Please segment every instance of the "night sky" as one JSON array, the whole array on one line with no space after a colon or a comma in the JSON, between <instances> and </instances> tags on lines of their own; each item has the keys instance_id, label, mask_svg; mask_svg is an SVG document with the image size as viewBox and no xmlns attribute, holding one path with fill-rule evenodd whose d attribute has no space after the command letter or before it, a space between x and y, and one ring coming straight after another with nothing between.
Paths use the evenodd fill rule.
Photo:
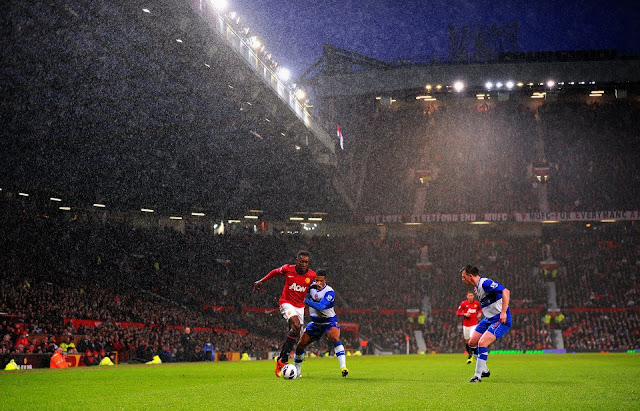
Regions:
<instances>
[{"instance_id":1,"label":"night sky","mask_svg":"<svg viewBox=\"0 0 640 411\"><path fill-rule=\"evenodd\" d=\"M228 11L236 11L241 17L244 24L252 29L252 33L258 36L281 65L290 69L294 78L301 74L322 56L322 46L325 42L369 56L388 61L403 58L417 58L435 55L448 56L448 23L458 26L468 24L510 24L517 21L519 25L518 47L521 51L597 49L610 48L640 53L640 1L553 0L529 1L514 0L490 1L460 1L456 0L408 1L403 0L383 1L327 0L315 1L297 0L228 0Z\"/></svg>"}]
</instances>

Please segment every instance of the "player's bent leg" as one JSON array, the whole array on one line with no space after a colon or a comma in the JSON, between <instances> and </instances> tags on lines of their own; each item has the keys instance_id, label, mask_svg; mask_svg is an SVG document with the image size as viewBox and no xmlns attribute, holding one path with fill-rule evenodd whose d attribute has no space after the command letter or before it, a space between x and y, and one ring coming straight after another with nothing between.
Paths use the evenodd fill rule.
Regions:
<instances>
[{"instance_id":1,"label":"player's bent leg","mask_svg":"<svg viewBox=\"0 0 640 411\"><path fill-rule=\"evenodd\" d=\"M334 348L335 354L339 362L342 376L345 377L347 376L349 372L346 366L346 358L344 346L340 340L340 329L334 326L330 328L327 332L327 336L334 344Z\"/></svg>"},{"instance_id":2,"label":"player's bent leg","mask_svg":"<svg viewBox=\"0 0 640 411\"><path fill-rule=\"evenodd\" d=\"M468 356L466 362L468 364L469 364L473 361L472 360L474 352L471 348L469 344L469 338L465 339L465 349L467 353Z\"/></svg>"},{"instance_id":3,"label":"player's bent leg","mask_svg":"<svg viewBox=\"0 0 640 411\"><path fill-rule=\"evenodd\" d=\"M301 365L304 360L305 350L310 342L310 335L305 332L300 339L295 351L294 364L298 372L298 378L302 377L301 370Z\"/></svg>"},{"instance_id":4,"label":"player's bent leg","mask_svg":"<svg viewBox=\"0 0 640 411\"><path fill-rule=\"evenodd\" d=\"M471 350L476 361L476 366L477 368L478 353L477 351L478 343L482 336L491 324L485 318L478 323L475 328L471 334L468 344Z\"/></svg>"},{"instance_id":5,"label":"player's bent leg","mask_svg":"<svg viewBox=\"0 0 640 411\"><path fill-rule=\"evenodd\" d=\"M476 366L475 376L482 378L490 377L490 372L486 364L488 359L488 346L496 340L496 336L489 331L488 331L483 334L478 343L478 349L477 347L478 354Z\"/></svg>"},{"instance_id":6,"label":"player's bent leg","mask_svg":"<svg viewBox=\"0 0 640 411\"><path fill-rule=\"evenodd\" d=\"M477 352L478 342L483 334L477 333L479 332L474 331L471 336L467 343L468 349L470 350L469 352L476 360L477 362Z\"/></svg>"},{"instance_id":7,"label":"player's bent leg","mask_svg":"<svg viewBox=\"0 0 640 411\"><path fill-rule=\"evenodd\" d=\"M488 357L488 346L495 341L499 339L509 331L511 327L510 320L506 323L496 322L491 325L483 335L479 341L479 345L478 350L482 352L483 357L485 357L484 363L484 368L481 374L481 377L485 378L490 376L490 372L486 364Z\"/></svg>"},{"instance_id":8,"label":"player's bent leg","mask_svg":"<svg viewBox=\"0 0 640 411\"><path fill-rule=\"evenodd\" d=\"M294 346L297 342L300 336L301 326L300 318L296 315L289 318L289 325L290 329L287 335L287 337L283 346L279 357L283 365L287 363L289 359L289 355Z\"/></svg>"}]
</instances>

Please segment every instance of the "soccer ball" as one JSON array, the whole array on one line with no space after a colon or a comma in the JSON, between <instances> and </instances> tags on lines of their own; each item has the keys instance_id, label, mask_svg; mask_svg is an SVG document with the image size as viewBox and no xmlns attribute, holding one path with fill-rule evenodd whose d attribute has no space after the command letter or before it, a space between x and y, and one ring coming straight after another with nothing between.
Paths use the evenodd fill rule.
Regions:
<instances>
[{"instance_id":1,"label":"soccer ball","mask_svg":"<svg viewBox=\"0 0 640 411\"><path fill-rule=\"evenodd\" d=\"M285 379L291 380L297 378L298 374L296 367L292 364L287 364L282 368L281 373L282 377Z\"/></svg>"}]
</instances>

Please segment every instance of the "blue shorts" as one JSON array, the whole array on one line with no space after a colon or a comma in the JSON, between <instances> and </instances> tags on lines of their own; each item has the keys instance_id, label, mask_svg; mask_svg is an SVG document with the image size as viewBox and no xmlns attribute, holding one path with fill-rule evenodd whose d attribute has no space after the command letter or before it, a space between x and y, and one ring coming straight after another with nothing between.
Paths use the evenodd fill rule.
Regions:
<instances>
[{"instance_id":1,"label":"blue shorts","mask_svg":"<svg viewBox=\"0 0 640 411\"><path fill-rule=\"evenodd\" d=\"M511 316L507 316L507 322L503 324L498 320L491 323L487 318L483 318L478 324L475 329L476 332L483 334L487 331L493 334L496 338L497 341L503 336L510 330L511 326Z\"/></svg>"},{"instance_id":2,"label":"blue shorts","mask_svg":"<svg viewBox=\"0 0 640 411\"><path fill-rule=\"evenodd\" d=\"M333 321L328 323L321 323L309 322L305 328L305 332L311 337L311 341L315 341L320 339L324 333L326 333L329 329L334 327L340 329L337 321Z\"/></svg>"}]
</instances>

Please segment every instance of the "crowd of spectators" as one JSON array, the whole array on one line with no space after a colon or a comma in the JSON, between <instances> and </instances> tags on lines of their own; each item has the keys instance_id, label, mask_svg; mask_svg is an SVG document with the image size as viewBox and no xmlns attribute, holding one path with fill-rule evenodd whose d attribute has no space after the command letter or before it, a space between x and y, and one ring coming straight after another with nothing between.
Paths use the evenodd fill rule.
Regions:
<instances>
[{"instance_id":1,"label":"crowd of spectators","mask_svg":"<svg viewBox=\"0 0 640 411\"><path fill-rule=\"evenodd\" d=\"M352 185L353 193L361 193L358 213L367 214L479 213L494 212L535 212L546 206L552 211L632 210L638 209L640 170L636 163L640 130L640 108L637 103L625 100L605 103L592 103L572 101L550 102L512 100L484 102L431 103L407 99L389 105L377 104L377 113L371 114L369 109L354 105L341 107L343 123L350 124L352 138L348 141L354 154L345 153L342 164L346 182ZM547 169L548 181L542 182L536 179L536 167ZM547 185L546 205L539 192L542 183ZM418 195L419 190L426 190L426 196Z\"/></svg>"},{"instance_id":2,"label":"crowd of spectators","mask_svg":"<svg viewBox=\"0 0 640 411\"><path fill-rule=\"evenodd\" d=\"M640 134L640 107L637 103L626 100L618 100L604 104L594 104L562 102L547 103L539 108L547 160L552 172L552 180L549 186L549 208L556 211L613 210L637 210L640 196L640 170L635 162L639 152L638 138Z\"/></svg>"},{"instance_id":3,"label":"crowd of spectators","mask_svg":"<svg viewBox=\"0 0 640 411\"><path fill-rule=\"evenodd\" d=\"M567 315L562 332L565 346L568 352L592 351L622 351L638 349L640 337L640 311L636 310L591 312L573 312Z\"/></svg>"},{"instance_id":4,"label":"crowd of spectators","mask_svg":"<svg viewBox=\"0 0 640 411\"><path fill-rule=\"evenodd\" d=\"M3 352L49 352L66 337L76 341L78 353L108 351L128 352L131 360L145 361L151 353L159 353L165 361L204 358L203 345L210 342L215 352L240 351L262 358L278 348L285 325L275 310L282 286L278 281L267 282L262 292L250 293L251 284L270 270L291 261L301 247L311 251L313 266L329 268L328 282L337 290L337 309L400 310L433 311L423 329L428 350L447 352L461 349L459 323L453 312L468 290L459 280L459 265L471 261L492 278L512 290L511 308L533 311L515 315L513 331L495 347L508 349L549 348L549 325L543 322L547 307L546 279L538 271L545 244L549 244L561 270L555 279L560 309L615 307L638 309L638 273L640 262L636 230L616 229L577 232L560 230L539 236L510 236L497 232L478 238L462 235L450 236L435 232L409 237L349 236L313 237L279 234L254 234L216 235L191 229L185 234L169 229L144 229L109 220L101 223L18 212L8 207L0 216L4 232L0 245L5 252L0 256L0 311L5 316L1 331ZM416 353L415 328L405 313L389 315L340 315L341 320L360 324L360 334L375 346L404 352L408 335L410 351ZM637 321L622 322L627 339L610 339L601 347L638 345ZM192 327L193 352L185 353L182 339L186 325ZM416 266L423 245L429 245L429 268ZM345 347L359 349L359 341L353 332L344 331ZM578 349L590 349L594 346L573 341L581 333L573 331L564 337ZM64 319L97 320L97 327L75 326ZM586 313L582 319L595 325L601 314ZM566 312L566 327L575 323L572 312Z\"/></svg>"}]
</instances>

